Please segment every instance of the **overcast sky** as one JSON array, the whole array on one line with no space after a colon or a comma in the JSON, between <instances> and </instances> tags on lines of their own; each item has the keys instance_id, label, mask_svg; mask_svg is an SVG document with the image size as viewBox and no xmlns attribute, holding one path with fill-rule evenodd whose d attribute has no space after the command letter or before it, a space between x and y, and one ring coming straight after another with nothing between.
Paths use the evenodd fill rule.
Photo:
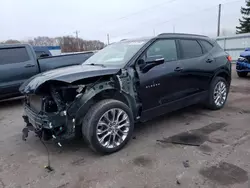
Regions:
<instances>
[{"instance_id":1,"label":"overcast sky","mask_svg":"<svg viewBox=\"0 0 250 188\"><path fill-rule=\"evenodd\" d=\"M97 39L106 42L107 33L109 33L111 42L123 38L143 36L149 36L163 32L183 32L204 34L212 36L216 34L218 8L218 4L222 2L222 11L221 28L234 31L240 17L240 7L245 5L245 0L151 0L0 0L0 40L15 39L24 40L38 36L46 36L53 37L65 35L73 35L76 30L80 31L79 36L85 39Z\"/></svg>"}]
</instances>

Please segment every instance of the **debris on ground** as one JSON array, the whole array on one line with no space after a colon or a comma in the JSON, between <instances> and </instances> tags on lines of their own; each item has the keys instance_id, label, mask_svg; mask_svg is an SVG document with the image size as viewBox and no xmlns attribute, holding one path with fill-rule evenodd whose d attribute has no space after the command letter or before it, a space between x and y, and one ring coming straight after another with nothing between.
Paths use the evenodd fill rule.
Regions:
<instances>
[{"instance_id":1,"label":"debris on ground","mask_svg":"<svg viewBox=\"0 0 250 188\"><path fill-rule=\"evenodd\" d=\"M177 181L176 179L176 182L179 186L181 184L178 179Z\"/></svg>"},{"instance_id":2,"label":"debris on ground","mask_svg":"<svg viewBox=\"0 0 250 188\"><path fill-rule=\"evenodd\" d=\"M183 161L183 166L186 168L190 167L189 162L189 160L185 160L187 161Z\"/></svg>"},{"instance_id":3,"label":"debris on ground","mask_svg":"<svg viewBox=\"0 0 250 188\"><path fill-rule=\"evenodd\" d=\"M181 184L181 180L185 172L182 172L182 173L176 176L176 182L179 186Z\"/></svg>"}]
</instances>

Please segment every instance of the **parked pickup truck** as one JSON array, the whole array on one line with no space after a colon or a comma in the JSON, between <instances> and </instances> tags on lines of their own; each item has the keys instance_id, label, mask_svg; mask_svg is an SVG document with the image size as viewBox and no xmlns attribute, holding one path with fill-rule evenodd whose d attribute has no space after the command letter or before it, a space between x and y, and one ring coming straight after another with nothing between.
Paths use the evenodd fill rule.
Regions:
<instances>
[{"instance_id":1,"label":"parked pickup truck","mask_svg":"<svg viewBox=\"0 0 250 188\"><path fill-rule=\"evenodd\" d=\"M20 87L20 91L25 95L24 103L24 120L27 125L23 130L23 140L27 138L29 131L33 131L44 140L53 139L61 146L60 140L70 139L81 134L93 150L102 153L111 153L119 150L127 143L133 134L134 122L139 121L143 122L165 113L198 103L202 103L212 110L221 109L225 105L231 81L231 59L215 41L205 36L182 34L161 34L156 37L125 40L109 45L92 56L81 65L58 69L42 73L28 80Z\"/></svg>"},{"instance_id":2,"label":"parked pickup truck","mask_svg":"<svg viewBox=\"0 0 250 188\"><path fill-rule=\"evenodd\" d=\"M246 77L250 71L250 48L246 48L244 52L241 53L239 58L238 59L236 63L236 70L239 77Z\"/></svg>"},{"instance_id":3,"label":"parked pickup truck","mask_svg":"<svg viewBox=\"0 0 250 188\"><path fill-rule=\"evenodd\" d=\"M37 59L37 57L33 47L27 44L15 44L13 45L0 45L0 99L4 99L12 97L19 96L20 95L19 88L22 83L26 80L35 75L41 72L45 72L45 71L61 67L64 67L72 65L77 65L82 63L91 56L93 55L93 52L80 53L67 55L49 57Z\"/></svg>"}]
</instances>

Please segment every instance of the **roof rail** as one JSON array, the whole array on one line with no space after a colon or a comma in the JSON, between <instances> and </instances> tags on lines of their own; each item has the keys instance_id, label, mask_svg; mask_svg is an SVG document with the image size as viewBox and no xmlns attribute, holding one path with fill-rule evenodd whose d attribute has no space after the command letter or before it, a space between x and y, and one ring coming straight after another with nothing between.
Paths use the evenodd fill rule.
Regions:
<instances>
[{"instance_id":1,"label":"roof rail","mask_svg":"<svg viewBox=\"0 0 250 188\"><path fill-rule=\"evenodd\" d=\"M177 35L190 36L195 36L204 37L208 37L204 35L193 34L179 33L162 33L157 36L173 35Z\"/></svg>"}]
</instances>

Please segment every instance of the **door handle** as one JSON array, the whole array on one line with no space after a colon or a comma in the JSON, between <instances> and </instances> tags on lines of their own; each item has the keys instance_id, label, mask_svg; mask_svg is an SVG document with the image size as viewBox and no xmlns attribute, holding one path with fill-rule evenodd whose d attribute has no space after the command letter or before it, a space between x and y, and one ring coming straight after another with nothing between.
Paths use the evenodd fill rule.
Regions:
<instances>
[{"instance_id":1,"label":"door handle","mask_svg":"<svg viewBox=\"0 0 250 188\"><path fill-rule=\"evenodd\" d=\"M28 64L24 66L26 67L24 68L28 68L36 66L33 64Z\"/></svg>"},{"instance_id":2,"label":"door handle","mask_svg":"<svg viewBox=\"0 0 250 188\"><path fill-rule=\"evenodd\" d=\"M174 71L176 72L180 72L184 69L180 67L176 67Z\"/></svg>"},{"instance_id":3,"label":"door handle","mask_svg":"<svg viewBox=\"0 0 250 188\"><path fill-rule=\"evenodd\" d=\"M206 63L212 63L213 61L213 59L208 59L207 58Z\"/></svg>"}]
</instances>

